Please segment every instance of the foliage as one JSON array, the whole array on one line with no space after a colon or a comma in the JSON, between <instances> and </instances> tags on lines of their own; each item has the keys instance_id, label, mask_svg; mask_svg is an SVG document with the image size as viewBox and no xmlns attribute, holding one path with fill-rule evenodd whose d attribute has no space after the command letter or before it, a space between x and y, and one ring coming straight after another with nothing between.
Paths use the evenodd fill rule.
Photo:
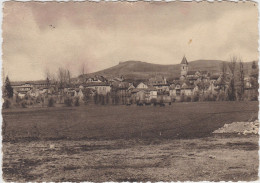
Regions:
<instances>
[{"instance_id":1,"label":"foliage","mask_svg":"<svg viewBox=\"0 0 260 183\"><path fill-rule=\"evenodd\" d=\"M157 102L156 98L152 98L151 101L151 102L155 107L157 103Z\"/></svg>"},{"instance_id":2,"label":"foliage","mask_svg":"<svg viewBox=\"0 0 260 183\"><path fill-rule=\"evenodd\" d=\"M94 103L97 104L99 103L98 98L99 100L98 95L96 92L94 95Z\"/></svg>"},{"instance_id":3,"label":"foliage","mask_svg":"<svg viewBox=\"0 0 260 183\"><path fill-rule=\"evenodd\" d=\"M80 106L79 97L75 97L74 105L76 106Z\"/></svg>"},{"instance_id":4,"label":"foliage","mask_svg":"<svg viewBox=\"0 0 260 183\"><path fill-rule=\"evenodd\" d=\"M70 97L66 97L64 100L64 102L65 106L70 107L71 107L73 102L71 98Z\"/></svg>"},{"instance_id":5,"label":"foliage","mask_svg":"<svg viewBox=\"0 0 260 183\"><path fill-rule=\"evenodd\" d=\"M8 76L7 76L5 81L4 92L4 97L11 98L13 97L13 89L9 80Z\"/></svg>"},{"instance_id":6,"label":"foliage","mask_svg":"<svg viewBox=\"0 0 260 183\"><path fill-rule=\"evenodd\" d=\"M220 101L225 101L226 100L226 96L225 92L221 91L220 91L217 96L217 99L215 100Z\"/></svg>"},{"instance_id":7,"label":"foliage","mask_svg":"<svg viewBox=\"0 0 260 183\"><path fill-rule=\"evenodd\" d=\"M48 100L48 107L53 107L54 105L54 101L53 97L50 97Z\"/></svg>"},{"instance_id":8,"label":"foliage","mask_svg":"<svg viewBox=\"0 0 260 183\"><path fill-rule=\"evenodd\" d=\"M3 108L6 109L11 107L11 103L10 100L6 99L5 99L3 104Z\"/></svg>"},{"instance_id":9,"label":"foliage","mask_svg":"<svg viewBox=\"0 0 260 183\"><path fill-rule=\"evenodd\" d=\"M16 94L15 102L18 104L23 100L17 95Z\"/></svg>"},{"instance_id":10,"label":"foliage","mask_svg":"<svg viewBox=\"0 0 260 183\"><path fill-rule=\"evenodd\" d=\"M234 57L231 58L230 61L228 65L231 72L231 78L229 83L228 94L228 99L231 101L235 101L236 99L235 81L235 71L237 59L238 58L234 56Z\"/></svg>"},{"instance_id":11,"label":"foliage","mask_svg":"<svg viewBox=\"0 0 260 183\"><path fill-rule=\"evenodd\" d=\"M185 95L182 93L180 97L180 102L184 102L185 100Z\"/></svg>"},{"instance_id":12,"label":"foliage","mask_svg":"<svg viewBox=\"0 0 260 183\"><path fill-rule=\"evenodd\" d=\"M70 85L71 83L71 75L69 70L68 69L60 68L58 70L58 77L59 87L62 88L63 88Z\"/></svg>"},{"instance_id":13,"label":"foliage","mask_svg":"<svg viewBox=\"0 0 260 183\"><path fill-rule=\"evenodd\" d=\"M194 93L191 98L192 103L193 102L195 102L199 101L199 93L198 92L194 92Z\"/></svg>"},{"instance_id":14,"label":"foliage","mask_svg":"<svg viewBox=\"0 0 260 183\"><path fill-rule=\"evenodd\" d=\"M256 69L257 67L257 65L255 61L253 61L252 65L252 69Z\"/></svg>"},{"instance_id":15,"label":"foliage","mask_svg":"<svg viewBox=\"0 0 260 183\"><path fill-rule=\"evenodd\" d=\"M206 100L211 101L216 101L217 99L217 95L213 94L214 93L209 93L208 95L208 99Z\"/></svg>"},{"instance_id":16,"label":"foliage","mask_svg":"<svg viewBox=\"0 0 260 183\"><path fill-rule=\"evenodd\" d=\"M106 98L106 104L109 104L109 96L110 98L109 93L107 93L106 96L105 100Z\"/></svg>"},{"instance_id":17,"label":"foliage","mask_svg":"<svg viewBox=\"0 0 260 183\"><path fill-rule=\"evenodd\" d=\"M26 100L22 100L21 105L22 108L26 108L27 107L27 103Z\"/></svg>"}]
</instances>

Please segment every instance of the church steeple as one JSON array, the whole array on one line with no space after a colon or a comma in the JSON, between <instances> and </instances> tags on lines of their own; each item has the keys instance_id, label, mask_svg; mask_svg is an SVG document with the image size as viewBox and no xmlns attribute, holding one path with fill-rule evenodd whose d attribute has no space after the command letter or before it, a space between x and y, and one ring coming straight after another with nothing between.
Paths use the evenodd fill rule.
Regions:
<instances>
[{"instance_id":1,"label":"church steeple","mask_svg":"<svg viewBox=\"0 0 260 183\"><path fill-rule=\"evenodd\" d=\"M188 70L188 62L185 56L185 54L181 62L181 76L182 76L186 77Z\"/></svg>"},{"instance_id":2,"label":"church steeple","mask_svg":"<svg viewBox=\"0 0 260 183\"><path fill-rule=\"evenodd\" d=\"M185 54L184 56L181 63L182 64L188 65L187 58L186 60Z\"/></svg>"}]
</instances>

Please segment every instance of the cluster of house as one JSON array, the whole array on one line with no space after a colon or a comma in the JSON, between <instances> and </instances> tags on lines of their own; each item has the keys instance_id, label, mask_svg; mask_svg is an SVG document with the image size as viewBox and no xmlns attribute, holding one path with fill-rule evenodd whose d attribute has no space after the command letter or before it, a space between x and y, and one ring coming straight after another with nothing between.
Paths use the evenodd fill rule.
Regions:
<instances>
[{"instance_id":1,"label":"cluster of house","mask_svg":"<svg viewBox=\"0 0 260 183\"><path fill-rule=\"evenodd\" d=\"M89 95L106 95L115 93L123 99L130 98L136 101L141 100L147 100L158 99L158 98L171 101L183 95L186 96L191 96L199 92L216 94L221 91L225 92L225 90L228 86L228 83L223 79L223 75L221 73L211 74L207 71L189 71L188 66L190 65L184 55L181 64L181 74L179 78L172 79L171 82L162 76L156 76L146 81L132 82L127 81L121 76L109 80L101 76L97 76L88 78L81 78L73 79L68 87L63 88L61 92L56 84L45 80L40 81L22 82L11 82L15 94L22 98L26 95L28 95L36 97L42 94L51 94L58 93L58 95L67 94L83 98L85 89L89 91ZM245 88L250 88L251 86L249 78L245 78Z\"/></svg>"}]
</instances>

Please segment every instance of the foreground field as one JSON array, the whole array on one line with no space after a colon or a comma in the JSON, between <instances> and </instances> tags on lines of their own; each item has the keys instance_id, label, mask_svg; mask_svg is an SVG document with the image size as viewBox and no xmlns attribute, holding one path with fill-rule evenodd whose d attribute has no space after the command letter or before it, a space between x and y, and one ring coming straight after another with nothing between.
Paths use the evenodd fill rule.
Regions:
<instances>
[{"instance_id":1,"label":"foreground field","mask_svg":"<svg viewBox=\"0 0 260 183\"><path fill-rule=\"evenodd\" d=\"M59 139L99 139L97 140L112 139L153 138L163 138L167 139L180 138L193 138L209 136L213 131L221 127L226 123L230 123L236 121L248 121L249 119L257 118L258 110L258 102L203 102L201 103L175 103L171 106L161 107L145 106L141 107L133 106L85 106L69 108L64 107L37 109L26 109L3 111L3 120L6 125L4 129L4 141L28 140Z\"/></svg>"},{"instance_id":2,"label":"foreground field","mask_svg":"<svg viewBox=\"0 0 260 183\"><path fill-rule=\"evenodd\" d=\"M133 106L85 106L69 108L63 107L36 109L14 109L3 111L4 126L3 131L3 176L6 181L20 182L31 181L92 181L96 182L105 181L199 181L207 180L211 181L230 180L234 181L243 180L248 181L257 179L258 167L258 135L215 135L211 133L227 123L256 120L258 113L258 102L206 102L204 103L175 103L171 106L161 107L145 106L141 107Z\"/></svg>"},{"instance_id":3,"label":"foreground field","mask_svg":"<svg viewBox=\"0 0 260 183\"><path fill-rule=\"evenodd\" d=\"M211 181L231 180L232 181L245 180L243 181L257 180L258 168L258 136L250 136L228 137L215 136L198 139L164 140L155 140L151 141L141 140L128 140L90 141L86 140L74 141L61 140L57 141L48 141L9 143L4 143L3 150L4 154L3 165L3 175L5 180L14 182L35 181L67 181L71 182L82 181L92 181L96 182L107 181L200 181L206 180Z\"/></svg>"}]
</instances>

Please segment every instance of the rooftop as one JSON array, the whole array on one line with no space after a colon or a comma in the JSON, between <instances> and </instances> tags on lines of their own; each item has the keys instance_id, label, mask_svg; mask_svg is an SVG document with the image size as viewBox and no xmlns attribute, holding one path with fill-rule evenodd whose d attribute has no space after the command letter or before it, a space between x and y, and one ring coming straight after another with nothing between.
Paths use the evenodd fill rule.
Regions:
<instances>
[{"instance_id":1,"label":"rooftop","mask_svg":"<svg viewBox=\"0 0 260 183\"><path fill-rule=\"evenodd\" d=\"M188 63L186 57L184 56L182 60L181 64L185 64L188 65Z\"/></svg>"}]
</instances>

